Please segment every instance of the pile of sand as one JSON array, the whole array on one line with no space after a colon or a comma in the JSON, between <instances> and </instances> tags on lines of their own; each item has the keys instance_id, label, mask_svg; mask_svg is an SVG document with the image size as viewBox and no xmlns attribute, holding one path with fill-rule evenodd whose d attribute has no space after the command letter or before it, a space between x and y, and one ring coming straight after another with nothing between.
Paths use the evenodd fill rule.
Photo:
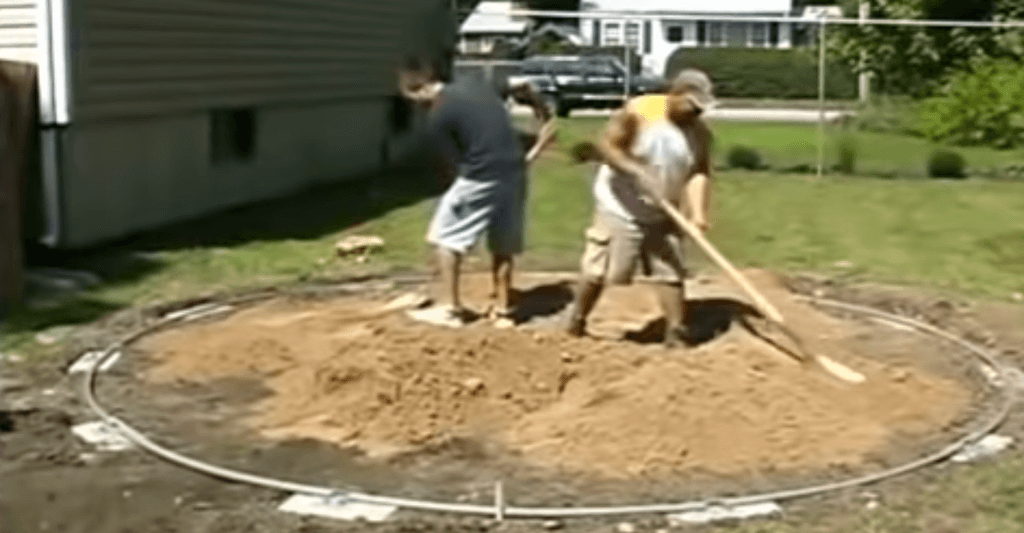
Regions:
<instances>
[{"instance_id":1,"label":"pile of sand","mask_svg":"<svg viewBox=\"0 0 1024 533\"><path fill-rule=\"evenodd\" d=\"M886 355L898 360L905 344L870 359L856 357L867 326L843 322L790 299L778 286L770 292L796 330L811 333L810 346L866 374L868 382L853 387L806 369L738 327L700 348L668 352L658 346L594 339L574 339L548 328L498 330L481 323L456 332L415 323L399 313L380 313L380 301L346 299L330 302L273 302L240 312L227 320L170 331L152 337L143 344L159 361L149 377L156 380L204 381L227 377L260 379L274 393L256 406L250 424L272 438L310 437L360 447L373 455L385 455L458 436L496 443L539 464L611 476L657 476L699 473L730 475L777 471L792 472L860 464L900 437L924 434L952 423L968 402L970 394L956 382L913 368L885 364ZM598 310L594 327L657 312L638 288L611 293Z\"/></svg>"}]
</instances>

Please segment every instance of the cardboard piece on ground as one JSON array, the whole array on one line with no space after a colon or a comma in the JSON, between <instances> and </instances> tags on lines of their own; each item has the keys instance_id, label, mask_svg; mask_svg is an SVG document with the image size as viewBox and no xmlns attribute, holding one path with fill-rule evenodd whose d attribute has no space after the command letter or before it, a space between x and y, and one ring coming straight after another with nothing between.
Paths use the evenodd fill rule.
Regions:
<instances>
[{"instance_id":1,"label":"cardboard piece on ground","mask_svg":"<svg viewBox=\"0 0 1024 533\"><path fill-rule=\"evenodd\" d=\"M429 304L431 300L427 295L415 292L409 292L395 298L384 305L383 310L387 312L421 308Z\"/></svg>"},{"instance_id":2,"label":"cardboard piece on ground","mask_svg":"<svg viewBox=\"0 0 1024 533\"><path fill-rule=\"evenodd\" d=\"M84 373L95 367L100 360L104 352L100 351L91 351L85 353L68 368L68 374ZM117 362L121 356L121 352L116 352L103 362L103 364L95 371L102 372L108 372Z\"/></svg>"},{"instance_id":3,"label":"cardboard piece on ground","mask_svg":"<svg viewBox=\"0 0 1024 533\"><path fill-rule=\"evenodd\" d=\"M279 511L308 516L314 516L339 520L353 521L361 519L371 522L382 522L386 520L396 511L398 507L340 500L334 500L325 497L301 494L294 494L279 506Z\"/></svg>"},{"instance_id":4,"label":"cardboard piece on ground","mask_svg":"<svg viewBox=\"0 0 1024 533\"><path fill-rule=\"evenodd\" d=\"M982 439L965 447L950 459L952 462L961 463L965 463L996 455L1011 446L1015 440L1011 437L996 435L988 435Z\"/></svg>"},{"instance_id":5,"label":"cardboard piece on ground","mask_svg":"<svg viewBox=\"0 0 1024 533\"><path fill-rule=\"evenodd\" d=\"M201 313L213 309L217 307L217 305L213 303L205 303L168 313L162 317L165 319L170 320L176 320L187 317L190 315Z\"/></svg>"},{"instance_id":6,"label":"cardboard piece on ground","mask_svg":"<svg viewBox=\"0 0 1024 533\"><path fill-rule=\"evenodd\" d=\"M101 451L108 451L113 452L129 450L135 445L116 429L105 422L101 421L96 421L77 425L72 428L72 432L83 441L94 446Z\"/></svg>"},{"instance_id":7,"label":"cardboard piece on ground","mask_svg":"<svg viewBox=\"0 0 1024 533\"><path fill-rule=\"evenodd\" d=\"M668 515L669 523L674 526L688 524L705 524L725 520L737 520L780 515L783 509L776 503L772 502L729 507L723 506L712 506L702 510L685 512Z\"/></svg>"}]
</instances>

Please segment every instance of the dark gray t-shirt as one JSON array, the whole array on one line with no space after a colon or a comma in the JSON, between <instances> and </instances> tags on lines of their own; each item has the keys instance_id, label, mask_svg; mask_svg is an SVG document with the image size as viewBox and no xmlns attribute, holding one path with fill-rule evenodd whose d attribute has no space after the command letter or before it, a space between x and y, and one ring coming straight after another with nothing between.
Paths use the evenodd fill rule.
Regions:
<instances>
[{"instance_id":1,"label":"dark gray t-shirt","mask_svg":"<svg viewBox=\"0 0 1024 533\"><path fill-rule=\"evenodd\" d=\"M502 84L496 84L474 77L468 77L443 86L439 104L431 114L429 129L433 139L444 156L458 166L460 176L476 180L503 180L522 172L524 156L504 102Z\"/></svg>"}]
</instances>

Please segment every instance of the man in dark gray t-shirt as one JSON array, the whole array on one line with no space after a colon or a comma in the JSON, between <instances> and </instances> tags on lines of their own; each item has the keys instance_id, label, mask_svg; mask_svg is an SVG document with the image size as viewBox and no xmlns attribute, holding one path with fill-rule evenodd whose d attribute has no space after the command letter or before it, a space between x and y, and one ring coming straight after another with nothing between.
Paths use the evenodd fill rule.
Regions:
<instances>
[{"instance_id":1,"label":"man in dark gray t-shirt","mask_svg":"<svg viewBox=\"0 0 1024 533\"><path fill-rule=\"evenodd\" d=\"M458 280L462 256L486 233L492 257L493 296L496 300L491 316L502 325L512 324L510 297L513 257L522 252L526 187L526 164L523 150L504 103L506 96L513 94L530 103L538 117L545 121L550 120L551 114L529 87L507 87L471 77L451 83L441 83L431 71L414 64L406 67L400 75L402 94L412 101L431 106L428 129L433 144L455 179L441 199L429 228L427 240L436 247L446 299L438 306L410 313L413 317L427 322L454 327L465 324L468 314L461 304Z\"/></svg>"}]
</instances>

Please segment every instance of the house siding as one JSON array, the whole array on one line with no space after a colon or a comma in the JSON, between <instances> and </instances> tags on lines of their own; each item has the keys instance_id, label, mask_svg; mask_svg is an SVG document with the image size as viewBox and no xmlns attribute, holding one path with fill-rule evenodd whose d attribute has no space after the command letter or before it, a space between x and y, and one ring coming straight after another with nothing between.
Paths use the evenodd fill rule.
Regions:
<instances>
[{"instance_id":1,"label":"house siding","mask_svg":"<svg viewBox=\"0 0 1024 533\"><path fill-rule=\"evenodd\" d=\"M71 2L70 27L72 109L70 125L59 133L60 209L58 248L79 248L227 208L276 197L320 183L336 181L375 171L417 148L418 129L396 130L390 117L396 89L394 71L406 52L434 59L456 46L456 27L444 0L265 0L261 2L215 0L80 0ZM218 115L223 109L243 109L253 117L252 152L243 158L218 159Z\"/></svg>"},{"instance_id":2,"label":"house siding","mask_svg":"<svg viewBox=\"0 0 1024 533\"><path fill-rule=\"evenodd\" d=\"M0 60L34 63L38 63L38 47L39 35L37 23L37 2L32 0L0 0Z\"/></svg>"},{"instance_id":3,"label":"house siding","mask_svg":"<svg viewBox=\"0 0 1024 533\"><path fill-rule=\"evenodd\" d=\"M335 99L383 96L393 92L393 71L399 52L425 43L423 26L437 20L438 3L412 0L265 0L258 2L215 0L81 0L71 3L74 96L74 116L79 120L88 120L177 113L220 107L314 102Z\"/></svg>"}]
</instances>

